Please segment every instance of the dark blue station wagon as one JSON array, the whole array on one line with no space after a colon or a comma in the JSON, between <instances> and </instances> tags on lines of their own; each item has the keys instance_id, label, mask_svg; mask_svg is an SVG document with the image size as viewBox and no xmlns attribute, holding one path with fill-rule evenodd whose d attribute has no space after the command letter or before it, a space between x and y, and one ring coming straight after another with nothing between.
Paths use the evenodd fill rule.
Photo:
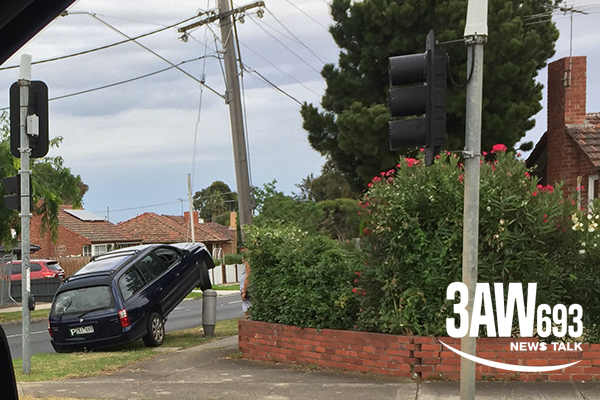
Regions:
<instances>
[{"instance_id":1,"label":"dark blue station wagon","mask_svg":"<svg viewBox=\"0 0 600 400\"><path fill-rule=\"evenodd\" d=\"M204 244L183 243L174 245L144 245L116 250L97 257L66 280L56 293L49 315L48 328L51 338L51 343L57 352L79 351L125 344L142 338L147 347L160 346L164 340L164 322L171 311L196 287L206 290L212 288L208 271L215 266Z\"/></svg>"}]
</instances>

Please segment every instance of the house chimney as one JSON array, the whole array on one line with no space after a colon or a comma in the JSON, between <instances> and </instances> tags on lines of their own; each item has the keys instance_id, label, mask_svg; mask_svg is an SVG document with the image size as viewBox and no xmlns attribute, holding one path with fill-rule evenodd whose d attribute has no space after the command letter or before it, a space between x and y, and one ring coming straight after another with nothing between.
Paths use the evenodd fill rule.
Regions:
<instances>
[{"instance_id":1,"label":"house chimney","mask_svg":"<svg viewBox=\"0 0 600 400\"><path fill-rule=\"evenodd\" d=\"M564 189L566 194L572 189L567 182L576 167L576 161L578 157L577 151L571 138L567 134L566 125L576 125L583 124L586 118L586 56L568 57L553 62L548 65L547 102L547 110L548 114L547 123L547 183L554 184L561 181L565 181Z\"/></svg>"},{"instance_id":2,"label":"house chimney","mask_svg":"<svg viewBox=\"0 0 600 400\"><path fill-rule=\"evenodd\" d=\"M571 58L567 57L550 63L548 67L548 128L549 132L553 128L562 128L568 124L582 124L586 116L586 56L580 56Z\"/></svg>"}]
</instances>

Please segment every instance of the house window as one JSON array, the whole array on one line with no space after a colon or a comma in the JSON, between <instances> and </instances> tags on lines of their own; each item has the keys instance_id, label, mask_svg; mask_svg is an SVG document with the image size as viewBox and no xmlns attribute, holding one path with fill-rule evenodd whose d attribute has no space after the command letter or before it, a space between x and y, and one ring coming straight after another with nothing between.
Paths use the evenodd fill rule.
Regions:
<instances>
[{"instance_id":1,"label":"house window","mask_svg":"<svg viewBox=\"0 0 600 400\"><path fill-rule=\"evenodd\" d=\"M588 209L590 209L590 211L592 206L594 198L598 198L598 184L599 176L600 175L597 174L593 175L589 175L588 178Z\"/></svg>"},{"instance_id":2,"label":"house window","mask_svg":"<svg viewBox=\"0 0 600 400\"><path fill-rule=\"evenodd\" d=\"M112 250L113 248L113 244L102 244L98 245L92 245L92 256L100 255L108 252Z\"/></svg>"},{"instance_id":3,"label":"house window","mask_svg":"<svg viewBox=\"0 0 600 400\"><path fill-rule=\"evenodd\" d=\"M85 256L92 256L92 249L90 245L84 245L82 251L82 255Z\"/></svg>"}]
</instances>

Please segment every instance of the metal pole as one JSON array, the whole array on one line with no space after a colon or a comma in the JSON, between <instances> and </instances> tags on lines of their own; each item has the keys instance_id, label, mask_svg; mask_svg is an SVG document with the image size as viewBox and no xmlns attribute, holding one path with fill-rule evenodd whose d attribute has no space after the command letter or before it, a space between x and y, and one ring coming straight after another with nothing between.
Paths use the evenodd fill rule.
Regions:
<instances>
[{"instance_id":1,"label":"metal pole","mask_svg":"<svg viewBox=\"0 0 600 400\"><path fill-rule=\"evenodd\" d=\"M468 300L467 307L469 332L461 340L461 350L470 355L476 355L476 337L470 337L471 323L478 271L479 205L480 181L481 137L482 104L483 80L483 63L484 45L487 40L487 20L488 0L469 0L464 38L467 46L468 58L468 69L467 74L470 78L467 84L466 103L466 135L464 156L465 160L463 244L463 261L462 268L463 282L468 290ZM475 363L461 356L460 383L461 400L475 400L475 384L476 374Z\"/></svg>"},{"instance_id":2,"label":"metal pole","mask_svg":"<svg viewBox=\"0 0 600 400\"><path fill-rule=\"evenodd\" d=\"M219 0L219 7L221 38L224 54L224 58L226 78L226 101L229 106L229 110L231 125L238 200L240 219L240 224L242 227L242 241L244 238L244 225L252 225L252 210L250 192L249 173L244 128L237 66L236 62L235 47L233 43L232 20L229 4L229 0Z\"/></svg>"},{"instance_id":3,"label":"metal pole","mask_svg":"<svg viewBox=\"0 0 600 400\"><path fill-rule=\"evenodd\" d=\"M30 172L29 165L31 150L29 146L26 123L28 112L30 80L31 80L31 56L27 54L22 54L18 83L20 87L20 153L21 197L21 232L22 276L22 357L23 373L27 375L31 373L30 325L30 311L29 307L30 287L30 195Z\"/></svg>"},{"instance_id":4,"label":"metal pole","mask_svg":"<svg viewBox=\"0 0 600 400\"><path fill-rule=\"evenodd\" d=\"M189 212L190 224L191 238L191 242L195 244L195 230L194 213L193 206L192 193L191 174L187 174L188 186L188 192Z\"/></svg>"}]
</instances>

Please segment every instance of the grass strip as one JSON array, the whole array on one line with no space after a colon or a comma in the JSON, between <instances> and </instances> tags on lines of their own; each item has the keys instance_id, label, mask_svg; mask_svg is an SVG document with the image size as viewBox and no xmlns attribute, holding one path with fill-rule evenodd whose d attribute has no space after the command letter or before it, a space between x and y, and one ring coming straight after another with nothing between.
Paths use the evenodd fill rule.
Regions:
<instances>
[{"instance_id":1,"label":"grass strip","mask_svg":"<svg viewBox=\"0 0 600 400\"><path fill-rule=\"evenodd\" d=\"M143 342L140 340L120 350L114 351L79 352L60 354L56 353L38 354L32 356L31 365L31 374L27 375L22 373L22 359L16 357L13 361L16 379L20 382L29 382L78 378L111 373L127 365L157 357L161 352L151 348L144 347ZM217 322L214 337L205 337L202 330L198 327L176 332L170 332L166 334L163 348L187 348L210 342L218 339L238 335L238 318Z\"/></svg>"}]
</instances>

